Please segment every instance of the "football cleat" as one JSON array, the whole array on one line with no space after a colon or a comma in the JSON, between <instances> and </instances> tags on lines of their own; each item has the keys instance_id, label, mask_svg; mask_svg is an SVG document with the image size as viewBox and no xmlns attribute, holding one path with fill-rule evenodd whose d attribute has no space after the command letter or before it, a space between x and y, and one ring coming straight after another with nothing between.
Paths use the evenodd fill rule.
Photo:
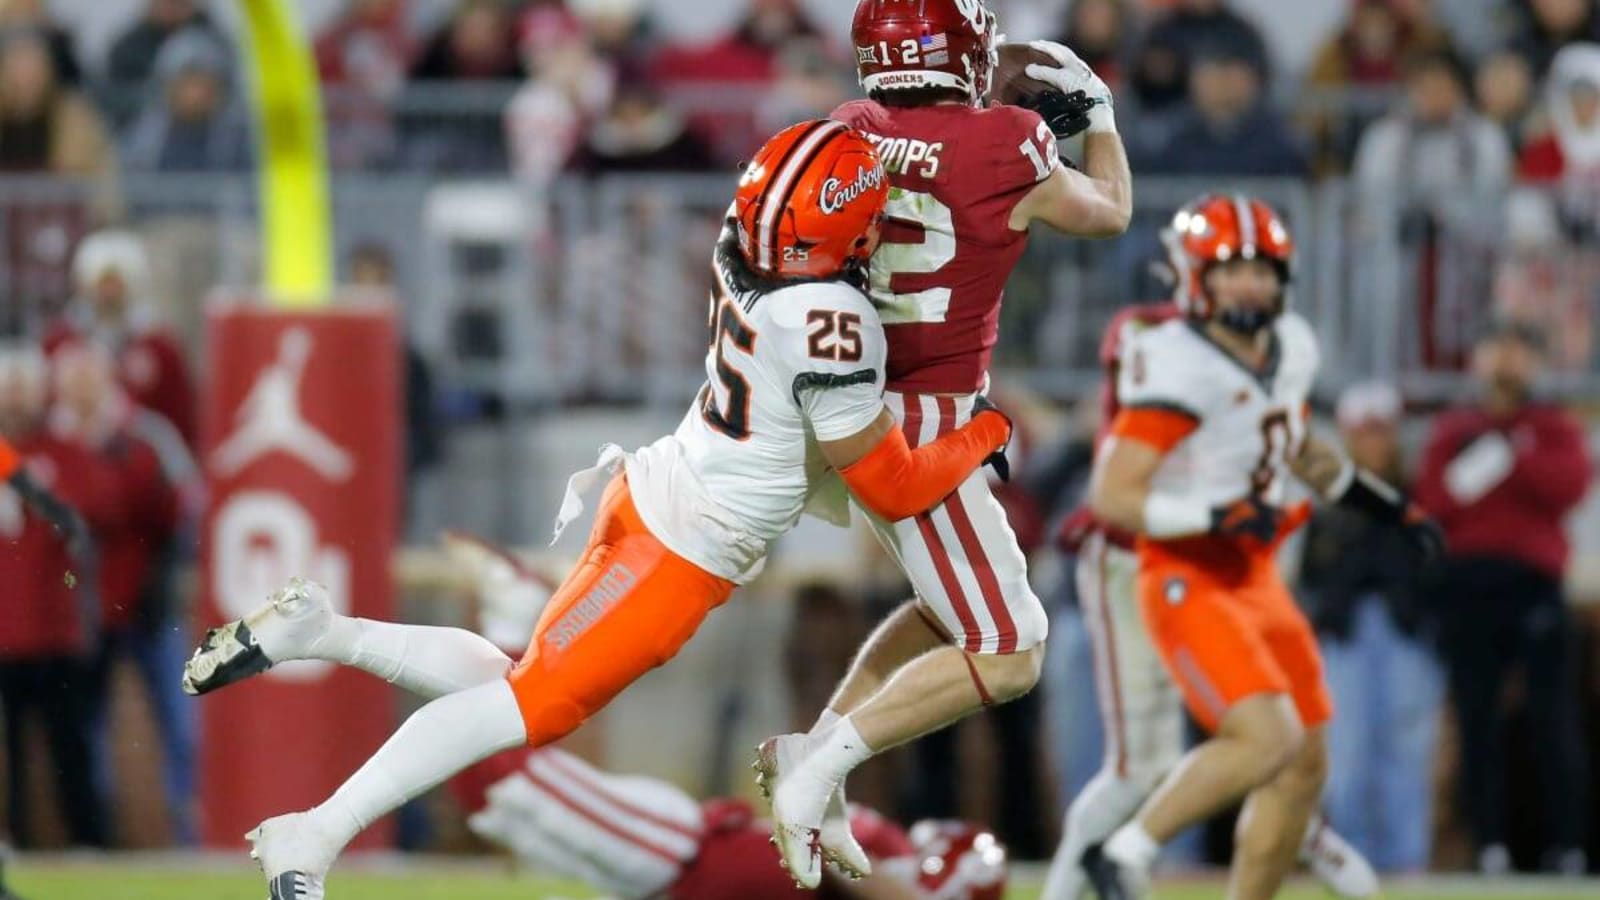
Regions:
<instances>
[{"instance_id":1,"label":"football cleat","mask_svg":"<svg viewBox=\"0 0 1600 900\"><path fill-rule=\"evenodd\" d=\"M1369 861L1357 850L1333 830L1324 817L1318 814L1313 819L1300 849L1299 857L1316 879L1333 893L1347 900L1361 900L1378 896L1380 888L1378 876Z\"/></svg>"},{"instance_id":2,"label":"football cleat","mask_svg":"<svg viewBox=\"0 0 1600 900\"><path fill-rule=\"evenodd\" d=\"M325 886L326 874L336 854L328 851L325 846L316 842L317 831L310 823L306 813L294 813L267 820L245 835L251 846L250 855L258 864L267 878L269 890L268 900L325 900Z\"/></svg>"},{"instance_id":3,"label":"football cleat","mask_svg":"<svg viewBox=\"0 0 1600 900\"><path fill-rule=\"evenodd\" d=\"M850 879L860 879L871 875L871 861L851 831L843 783L830 794L819 835L824 860ZM779 772L792 769L806 752L807 735L793 734L770 739L773 749L769 765L766 757L758 751L757 761L753 766L757 771L757 782L763 797L770 802Z\"/></svg>"},{"instance_id":4,"label":"football cleat","mask_svg":"<svg viewBox=\"0 0 1600 900\"><path fill-rule=\"evenodd\" d=\"M259 674L286 660L303 658L332 622L334 615L326 587L297 577L271 596L268 602L245 617L210 630L185 666L181 687L187 694L200 695Z\"/></svg>"},{"instance_id":5,"label":"football cleat","mask_svg":"<svg viewBox=\"0 0 1600 900\"><path fill-rule=\"evenodd\" d=\"M1148 875L1137 867L1118 860L1104 852L1103 845L1095 844L1086 849L1081 859L1081 864L1090 884L1099 900L1143 900L1148 892Z\"/></svg>"},{"instance_id":6,"label":"football cleat","mask_svg":"<svg viewBox=\"0 0 1600 900\"><path fill-rule=\"evenodd\" d=\"M794 774L805 747L806 735L789 734L768 739L758 747L755 766L758 786L770 803L774 844L779 849L780 862L801 889L814 891L820 883L823 861L821 831L824 815L833 793L833 786L798 782Z\"/></svg>"}]
</instances>

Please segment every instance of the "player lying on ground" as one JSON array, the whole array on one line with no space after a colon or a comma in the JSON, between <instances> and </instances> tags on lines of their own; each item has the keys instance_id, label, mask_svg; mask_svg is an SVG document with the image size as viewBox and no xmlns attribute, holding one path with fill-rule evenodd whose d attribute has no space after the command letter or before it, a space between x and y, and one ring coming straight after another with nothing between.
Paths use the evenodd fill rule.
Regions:
<instances>
[{"instance_id":1,"label":"player lying on ground","mask_svg":"<svg viewBox=\"0 0 1600 900\"><path fill-rule=\"evenodd\" d=\"M452 778L449 786L465 812L470 830L541 871L580 880L618 900L793 900L807 895L794 885L770 843L770 825L753 815L749 803L735 798L717 798L701 803L671 784L654 778L610 774L552 747L515 749L491 756ZM850 807L850 824L873 864L873 875L857 880L826 872L817 895L825 900L1002 900L1007 872L1005 848L983 829L967 823L920 822L907 831L869 809ZM471 575L479 610L479 631L501 647L523 647L552 588L527 571L515 557L484 542L458 535L447 537L445 545L461 570Z\"/></svg>"},{"instance_id":2,"label":"player lying on ground","mask_svg":"<svg viewBox=\"0 0 1600 900\"><path fill-rule=\"evenodd\" d=\"M1077 555L1076 572L1079 600L1091 640L1097 696L1107 738L1101 769L1072 801L1063 821L1061 842L1053 859L1042 895L1043 900L1078 900L1089 886L1080 860L1088 847L1101 843L1134 813L1179 760L1185 747L1183 702L1140 618L1137 584L1138 561L1133 534L1097 522L1086 506L1071 516L1062 531ZM1376 873L1366 859L1317 815L1308 826L1299 850L1299 861L1336 894L1350 899L1374 896L1379 888ZM1176 302L1138 304L1119 313L1106 329L1099 355L1106 374L1102 389L1102 432L1096 442L1102 444L1121 408L1116 388L1121 351L1135 334L1181 316Z\"/></svg>"},{"instance_id":3,"label":"player lying on ground","mask_svg":"<svg viewBox=\"0 0 1600 900\"><path fill-rule=\"evenodd\" d=\"M373 622L334 615L324 593L296 580L258 612L209 635L186 669L185 688L198 694L288 659L316 658L354 665L434 699L417 712L327 801L311 810L268 820L249 835L277 900L321 900L326 872L347 842L380 816L477 760L515 745L543 746L569 733L639 676L673 657L707 614L758 571L772 542L791 528L807 507L842 502L846 483L861 503L890 521L921 512L944 498L1008 441L1010 420L990 407L928 446L911 450L883 403L884 337L875 310L861 291L866 261L877 244L887 184L875 152L861 135L836 121L796 125L770 140L743 173L716 256L707 383L676 432L630 455L608 446L596 468L572 477L557 532L582 510L581 493L610 474L585 553L542 616L526 655L516 664L483 638L461 630Z\"/></svg>"},{"instance_id":4,"label":"player lying on ground","mask_svg":"<svg viewBox=\"0 0 1600 900\"><path fill-rule=\"evenodd\" d=\"M1181 317L1131 336L1120 365L1118 395L1124 403L1098 456L1090 490L1093 511L1106 525L1138 534L1138 591L1145 625L1190 710L1213 736L1187 754L1131 821L1082 857L1092 885L1107 900L1143 896L1150 868L1162 842L1243 797L1228 896L1241 900L1271 898L1291 868L1322 789L1326 765L1324 726L1332 711L1314 635L1276 569L1275 552L1282 536L1307 512L1304 504L1285 512L1285 477L1290 471L1320 495L1387 521L1422 554L1437 554L1442 542L1436 527L1392 488L1354 467L1334 447L1308 434L1308 400L1317 365L1316 340L1305 320L1284 310L1293 246L1282 220L1262 202L1238 196L1207 196L1177 213L1168 235L1179 283Z\"/></svg>"},{"instance_id":5,"label":"player lying on ground","mask_svg":"<svg viewBox=\"0 0 1600 900\"><path fill-rule=\"evenodd\" d=\"M871 262L871 296L884 321L888 344L886 401L913 447L966 422L986 381L1005 283L1026 246L1030 225L1039 221L1072 236L1104 237L1122 233L1131 213L1130 175L1105 84L1064 46L1040 43L1028 47L1053 65L1029 64L1025 72L1047 89L1029 98L1035 109L986 103L998 45L997 19L979 0L862 0L851 25L859 78L870 99L845 104L832 115L864 131L879 149L892 185L884 240ZM776 838L799 884L815 886L825 858L847 871L864 872L867 862L851 843L841 815L845 776L866 758L1032 689L1039 675L1048 618L1028 582L1025 558L983 473L977 473L929 514L893 522L868 514L880 541L903 568L917 596L888 617L871 635L810 733L780 736L764 744L757 756L763 787L771 793ZM1056 140L1086 130L1084 172L1060 165Z\"/></svg>"}]
</instances>

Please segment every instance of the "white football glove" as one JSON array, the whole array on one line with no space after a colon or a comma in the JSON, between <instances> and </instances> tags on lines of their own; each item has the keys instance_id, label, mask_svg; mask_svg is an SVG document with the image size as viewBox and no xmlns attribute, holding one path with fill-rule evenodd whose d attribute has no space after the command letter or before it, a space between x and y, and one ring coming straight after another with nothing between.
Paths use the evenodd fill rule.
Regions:
<instances>
[{"instance_id":1,"label":"white football glove","mask_svg":"<svg viewBox=\"0 0 1600 900\"><path fill-rule=\"evenodd\" d=\"M1059 65L1054 68L1035 63L1025 67L1024 72L1028 77L1051 86L1066 95L1081 91L1097 103L1089 114L1090 123L1086 133L1116 132L1112 92L1107 84L1073 51L1065 45L1053 41L1037 40L1028 43L1030 47L1055 59Z\"/></svg>"}]
</instances>

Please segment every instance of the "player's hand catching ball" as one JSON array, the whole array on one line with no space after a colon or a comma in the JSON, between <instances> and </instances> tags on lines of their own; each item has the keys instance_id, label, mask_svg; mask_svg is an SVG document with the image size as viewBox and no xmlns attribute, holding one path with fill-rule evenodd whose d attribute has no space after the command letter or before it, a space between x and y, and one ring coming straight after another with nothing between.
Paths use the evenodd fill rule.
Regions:
<instances>
[{"instance_id":1,"label":"player's hand catching ball","mask_svg":"<svg viewBox=\"0 0 1600 900\"><path fill-rule=\"evenodd\" d=\"M1055 60L1057 65L1053 67L1038 63L1029 64L1024 71L1029 78L1050 86L1069 99L1080 91L1090 105L1085 114L1089 122L1082 130L1091 133L1116 131L1112 92L1103 80L1071 49L1059 43L1040 40L1028 44L1032 49Z\"/></svg>"},{"instance_id":2,"label":"player's hand catching ball","mask_svg":"<svg viewBox=\"0 0 1600 900\"><path fill-rule=\"evenodd\" d=\"M1251 495L1226 505L1212 509L1212 532L1223 536L1254 539L1264 545L1270 545L1277 537L1283 517L1283 512L1255 495Z\"/></svg>"},{"instance_id":3,"label":"player's hand catching ball","mask_svg":"<svg viewBox=\"0 0 1600 900\"><path fill-rule=\"evenodd\" d=\"M1004 419L1007 427L1007 440L982 463L991 467L1002 482L1009 482L1010 478L1009 462L1005 454L1011 437L1015 431L1014 423L1009 416L1002 411L982 393L974 399L973 418L985 413L992 413Z\"/></svg>"},{"instance_id":4,"label":"player's hand catching ball","mask_svg":"<svg viewBox=\"0 0 1600 900\"><path fill-rule=\"evenodd\" d=\"M1065 94L1053 90L1036 93L1022 100L1017 104L1038 113L1057 139L1064 141L1085 131L1091 123L1090 114L1097 104L1082 91Z\"/></svg>"}]
</instances>

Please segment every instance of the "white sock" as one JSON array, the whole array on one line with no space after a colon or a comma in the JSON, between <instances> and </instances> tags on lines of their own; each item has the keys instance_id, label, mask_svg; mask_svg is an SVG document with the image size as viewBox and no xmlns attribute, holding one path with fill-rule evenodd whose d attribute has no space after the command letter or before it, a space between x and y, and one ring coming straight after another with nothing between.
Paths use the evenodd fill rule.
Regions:
<instances>
[{"instance_id":1,"label":"white sock","mask_svg":"<svg viewBox=\"0 0 1600 900\"><path fill-rule=\"evenodd\" d=\"M505 678L513 661L484 637L461 628L403 624L336 615L330 627L320 635L311 648L310 658L329 660L364 670L423 697L430 699Z\"/></svg>"},{"instance_id":2,"label":"white sock","mask_svg":"<svg viewBox=\"0 0 1600 900\"><path fill-rule=\"evenodd\" d=\"M308 812L315 825L341 848L375 820L470 765L494 753L520 745L526 740L525 726L510 683L500 679L436 699L415 712L376 753L326 801Z\"/></svg>"},{"instance_id":3,"label":"white sock","mask_svg":"<svg viewBox=\"0 0 1600 900\"><path fill-rule=\"evenodd\" d=\"M839 718L814 746L811 754L802 765L835 784L841 783L852 770L871 757L873 753L857 730L850 716Z\"/></svg>"},{"instance_id":4,"label":"white sock","mask_svg":"<svg viewBox=\"0 0 1600 900\"><path fill-rule=\"evenodd\" d=\"M1142 784L1116 775L1114 769L1102 768L1072 802L1064 818L1061 841L1050 866L1041 900L1076 900L1086 880L1078 861L1087 847L1104 841L1139 808L1147 793Z\"/></svg>"},{"instance_id":5,"label":"white sock","mask_svg":"<svg viewBox=\"0 0 1600 900\"><path fill-rule=\"evenodd\" d=\"M824 734L840 721L842 717L830 707L825 707L808 733L812 737L819 737Z\"/></svg>"},{"instance_id":6,"label":"white sock","mask_svg":"<svg viewBox=\"0 0 1600 900\"><path fill-rule=\"evenodd\" d=\"M1160 845L1145 830L1139 822L1135 820L1127 823L1117 830L1104 845L1104 853L1121 863L1147 870L1153 865L1160 850Z\"/></svg>"}]
</instances>

